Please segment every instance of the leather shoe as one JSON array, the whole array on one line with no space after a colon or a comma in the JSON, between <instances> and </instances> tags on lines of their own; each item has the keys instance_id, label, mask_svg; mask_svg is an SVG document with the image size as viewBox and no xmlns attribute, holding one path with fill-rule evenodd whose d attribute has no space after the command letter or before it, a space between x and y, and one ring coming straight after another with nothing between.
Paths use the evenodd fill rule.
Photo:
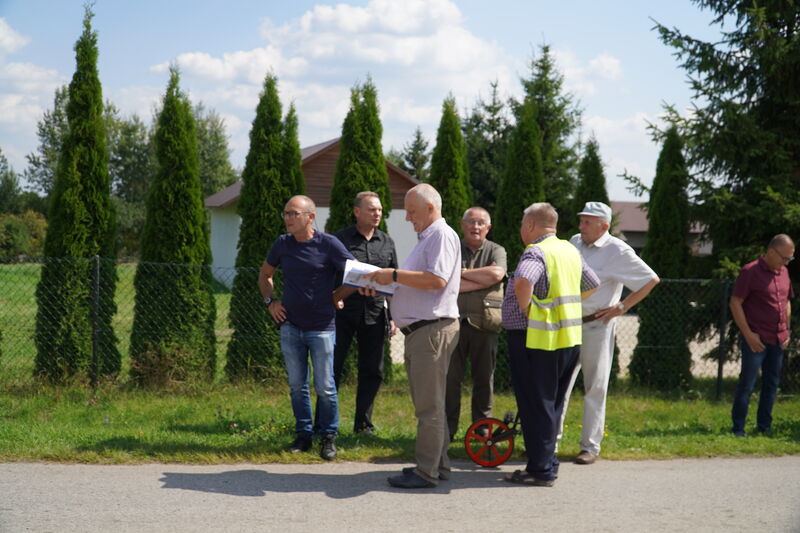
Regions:
<instances>
[{"instance_id":1,"label":"leather shoe","mask_svg":"<svg viewBox=\"0 0 800 533\"><path fill-rule=\"evenodd\" d=\"M593 454L593 453L586 450L582 450L576 457L574 462L577 464L590 465L594 463L597 459L597 455Z\"/></svg>"},{"instance_id":2,"label":"leather shoe","mask_svg":"<svg viewBox=\"0 0 800 533\"><path fill-rule=\"evenodd\" d=\"M392 487L407 489L433 488L437 485L421 477L415 473L411 472L412 473L403 473L402 475L389 477L388 482Z\"/></svg>"},{"instance_id":3,"label":"leather shoe","mask_svg":"<svg viewBox=\"0 0 800 533\"><path fill-rule=\"evenodd\" d=\"M401 470L404 475L406 474L410 474L414 473L416 475L414 471L416 467L410 466L412 467L405 467ZM444 481L449 480L449 475L444 474L441 472L439 472L438 477L439 480Z\"/></svg>"}]
</instances>

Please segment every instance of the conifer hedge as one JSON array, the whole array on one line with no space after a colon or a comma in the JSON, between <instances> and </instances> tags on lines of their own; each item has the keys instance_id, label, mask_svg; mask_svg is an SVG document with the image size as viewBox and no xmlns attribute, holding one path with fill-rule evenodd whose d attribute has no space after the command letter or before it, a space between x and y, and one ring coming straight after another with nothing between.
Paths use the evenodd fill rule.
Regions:
<instances>
[{"instance_id":1,"label":"conifer hedge","mask_svg":"<svg viewBox=\"0 0 800 533\"><path fill-rule=\"evenodd\" d=\"M134 319L131 337L131 377L138 384L158 387L189 379L211 379L215 368L215 340L214 323L216 312L211 283L209 229L203 202L199 170L198 141L190 102L179 86L178 68L171 67L169 81L157 121L154 140L157 164L156 175L148 193L146 221L142 233L141 260L134 277L135 295Z\"/></svg>"},{"instance_id":2,"label":"conifer hedge","mask_svg":"<svg viewBox=\"0 0 800 533\"><path fill-rule=\"evenodd\" d=\"M115 310L114 296L116 283L115 252L115 212L110 199L107 140L103 116L102 90L97 69L98 49L96 32L92 30L91 21L94 15L87 5L83 21L84 30L75 45L76 69L68 89L67 118L69 129L62 146L50 203L49 226L44 245L45 262L36 292L37 308L35 340L37 348L34 373L38 376L57 382L83 371L96 375L91 367L93 323L97 336L97 370L100 375L114 375L120 370L120 355L111 323ZM99 261L99 297L93 309L92 290L98 262L88 260L96 256L110 260Z\"/></svg>"}]
</instances>

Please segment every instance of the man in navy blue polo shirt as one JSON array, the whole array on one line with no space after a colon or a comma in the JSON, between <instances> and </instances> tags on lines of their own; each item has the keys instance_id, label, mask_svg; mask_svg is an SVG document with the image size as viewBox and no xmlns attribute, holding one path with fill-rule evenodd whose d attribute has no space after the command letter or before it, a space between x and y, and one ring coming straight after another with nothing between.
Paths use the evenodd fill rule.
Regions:
<instances>
[{"instance_id":1,"label":"man in navy blue polo shirt","mask_svg":"<svg viewBox=\"0 0 800 533\"><path fill-rule=\"evenodd\" d=\"M322 442L320 456L326 460L334 459L337 453L335 444L339 421L337 392L333 372L333 355L335 343L335 314L333 296L338 272L343 271L346 261L354 258L336 237L315 230L313 225L316 214L314 202L306 196L293 196L287 203L282 214L288 233L279 236L273 244L259 274L258 286L271 315L280 326L281 347L287 371L292 408L296 421L296 437L289 449L293 452L307 451L312 445L312 409L310 400L308 359L310 355L314 376L314 387L318 397L319 431ZM284 284L282 299L275 299L273 276L278 267L282 269Z\"/></svg>"}]
</instances>

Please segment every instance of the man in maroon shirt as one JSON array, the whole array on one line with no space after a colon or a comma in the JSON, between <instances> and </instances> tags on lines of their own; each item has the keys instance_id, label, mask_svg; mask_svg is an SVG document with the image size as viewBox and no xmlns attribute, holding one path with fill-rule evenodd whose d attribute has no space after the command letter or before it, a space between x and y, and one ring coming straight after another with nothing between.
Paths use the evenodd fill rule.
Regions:
<instances>
[{"instance_id":1,"label":"man in maroon shirt","mask_svg":"<svg viewBox=\"0 0 800 533\"><path fill-rule=\"evenodd\" d=\"M794 296L786 265L794 259L795 246L789 235L779 234L771 239L766 253L757 260L743 266L736 282L730 304L732 315L741 333L741 371L735 394L732 412L732 432L737 436L745 436L744 428L751 396L760 367L762 374L762 383L757 416L757 428L759 432L767 432L771 429L773 405L776 397L783 357L783 352L789 341L791 308L790 301Z\"/></svg>"}]
</instances>

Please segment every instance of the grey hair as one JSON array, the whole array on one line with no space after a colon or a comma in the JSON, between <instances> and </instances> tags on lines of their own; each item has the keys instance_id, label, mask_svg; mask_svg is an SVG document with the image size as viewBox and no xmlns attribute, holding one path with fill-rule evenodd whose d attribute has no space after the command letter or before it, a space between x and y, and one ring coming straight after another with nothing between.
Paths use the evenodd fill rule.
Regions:
<instances>
[{"instance_id":1,"label":"grey hair","mask_svg":"<svg viewBox=\"0 0 800 533\"><path fill-rule=\"evenodd\" d=\"M556 227L558 220L558 213L552 205L546 202L540 202L532 204L525 209L523 217L524 219L530 217L537 223L549 227Z\"/></svg>"},{"instance_id":2,"label":"grey hair","mask_svg":"<svg viewBox=\"0 0 800 533\"><path fill-rule=\"evenodd\" d=\"M353 207L360 207L364 199L373 197L378 199L380 202L380 198L378 194L372 191L363 191L356 194L353 204Z\"/></svg>"},{"instance_id":3,"label":"grey hair","mask_svg":"<svg viewBox=\"0 0 800 533\"><path fill-rule=\"evenodd\" d=\"M406 194L406 198L412 195L416 196L427 203L432 204L437 211L441 212L442 204L441 194L432 186L428 184L423 183L415 186L408 190Z\"/></svg>"},{"instance_id":4,"label":"grey hair","mask_svg":"<svg viewBox=\"0 0 800 533\"><path fill-rule=\"evenodd\" d=\"M474 210L482 213L485 214L488 220L488 224L491 224L491 216L487 210L481 207L477 206L475 206L468 208L464 213L461 220L466 220L469 212Z\"/></svg>"}]
</instances>

